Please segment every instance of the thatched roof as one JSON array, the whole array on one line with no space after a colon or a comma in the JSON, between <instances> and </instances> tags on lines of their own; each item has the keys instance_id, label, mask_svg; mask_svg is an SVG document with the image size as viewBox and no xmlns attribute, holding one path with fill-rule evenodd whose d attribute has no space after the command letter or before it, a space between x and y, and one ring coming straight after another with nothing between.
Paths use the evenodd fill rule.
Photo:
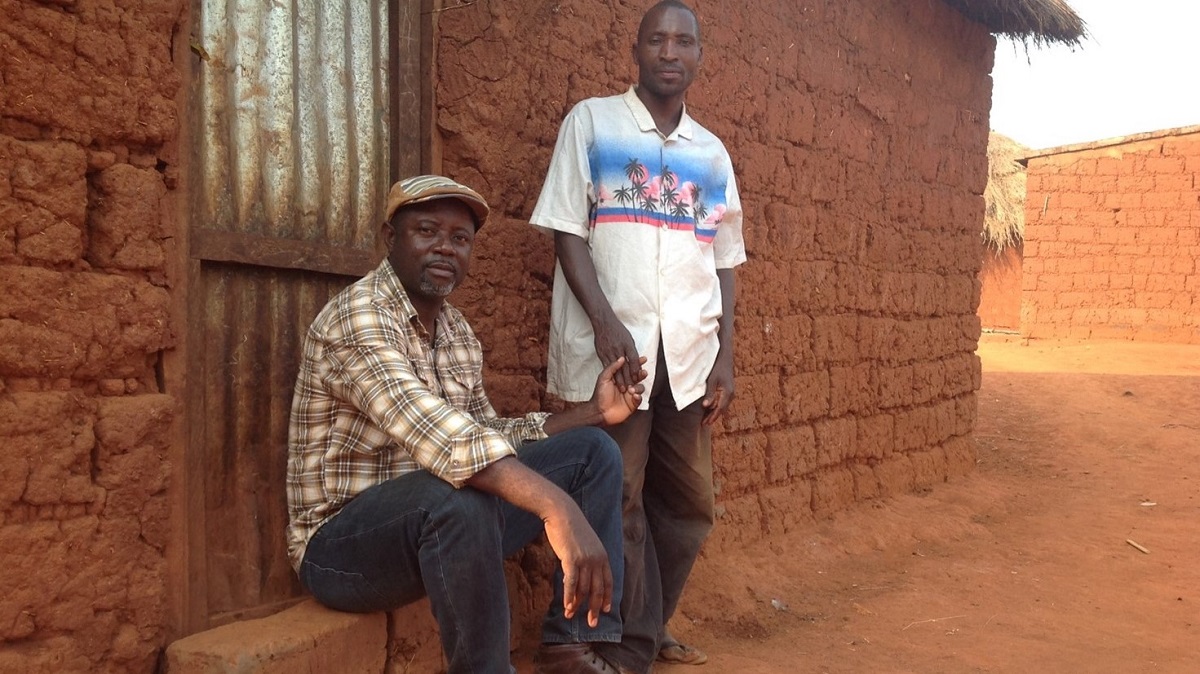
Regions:
<instances>
[{"instance_id":1,"label":"thatched roof","mask_svg":"<svg viewBox=\"0 0 1200 674\"><path fill-rule=\"evenodd\" d=\"M1028 148L1003 135L993 132L989 136L988 153L989 177L984 191L985 205L985 217L983 235L986 247L998 252L1022 242L1024 229L1024 210L1026 195L1026 168L1018 161L1029 152Z\"/></svg>"},{"instance_id":2,"label":"thatched roof","mask_svg":"<svg viewBox=\"0 0 1200 674\"><path fill-rule=\"evenodd\" d=\"M1086 35L1085 23L1064 0L944 0L948 4L969 18L984 25L993 33L1003 35L1022 42L1042 45L1050 43L1079 44Z\"/></svg>"}]
</instances>

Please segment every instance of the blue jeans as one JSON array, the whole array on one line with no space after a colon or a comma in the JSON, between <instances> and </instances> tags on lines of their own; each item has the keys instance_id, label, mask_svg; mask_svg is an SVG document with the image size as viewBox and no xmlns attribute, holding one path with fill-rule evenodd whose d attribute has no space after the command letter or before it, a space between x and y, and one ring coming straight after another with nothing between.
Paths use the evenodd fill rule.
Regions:
<instances>
[{"instance_id":1,"label":"blue jeans","mask_svg":"<svg viewBox=\"0 0 1200 674\"><path fill-rule=\"evenodd\" d=\"M541 519L494 496L468 487L458 489L423 470L384 482L360 493L319 529L309 541L300 570L300 580L319 602L333 609L354 612L389 611L428 595L451 673L472 672L487 674L509 671L510 617L503 561L544 533ZM614 579L613 607L620 606L623 577L621 502L622 470L620 451L610 437L596 428L580 428L518 448L518 459L572 496L606 549ZM543 643L620 642L622 628L618 610L601 615L597 628L587 626L585 607L569 620L563 616L562 567L557 568L553 584L555 595L543 622Z\"/></svg>"}]
</instances>

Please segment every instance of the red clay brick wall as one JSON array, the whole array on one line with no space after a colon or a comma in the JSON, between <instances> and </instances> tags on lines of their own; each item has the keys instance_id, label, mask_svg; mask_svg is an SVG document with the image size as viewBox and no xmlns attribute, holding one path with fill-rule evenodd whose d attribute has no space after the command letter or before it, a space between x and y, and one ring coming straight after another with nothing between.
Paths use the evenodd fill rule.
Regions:
<instances>
[{"instance_id":1,"label":"red clay brick wall","mask_svg":"<svg viewBox=\"0 0 1200 674\"><path fill-rule=\"evenodd\" d=\"M1031 337L1115 338L1200 344L1200 274L1196 261L1200 256L1200 131L1077 150L1029 159L1021 334Z\"/></svg>"},{"instance_id":2,"label":"red clay brick wall","mask_svg":"<svg viewBox=\"0 0 1200 674\"><path fill-rule=\"evenodd\" d=\"M169 312L171 237L175 235L172 147L177 129L174 96L180 80L169 53L183 4L175 0L140 2L130 6L84 0L47 3L0 0L0 672L152 672L166 625L167 432L176 405L155 380L158 355L174 341Z\"/></svg>"},{"instance_id":3,"label":"red clay brick wall","mask_svg":"<svg viewBox=\"0 0 1200 674\"><path fill-rule=\"evenodd\" d=\"M819 2L706 0L696 3L703 21L704 62L688 100L693 116L724 139L734 159L744 203L749 262L739 270L736 351L737 399L715 442L720 517L709 551L791 528L800 522L866 498L916 489L969 470L973 463L970 441L980 369L976 355L982 218L993 38L941 3L913 0ZM488 386L496 405L509 413L542 405L553 243L528 226L561 119L574 103L587 96L620 93L636 78L630 48L645 2L550 2L483 0L439 15L437 116L446 172L479 188L493 202L497 216L482 233L470 282L457 297L488 349Z\"/></svg>"}]
</instances>

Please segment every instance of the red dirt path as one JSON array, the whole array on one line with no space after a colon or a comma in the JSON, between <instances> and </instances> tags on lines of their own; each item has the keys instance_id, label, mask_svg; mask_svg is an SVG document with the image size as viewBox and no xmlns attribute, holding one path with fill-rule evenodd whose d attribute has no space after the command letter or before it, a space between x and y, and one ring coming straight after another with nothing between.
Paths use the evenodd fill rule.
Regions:
<instances>
[{"instance_id":1,"label":"red dirt path","mask_svg":"<svg viewBox=\"0 0 1200 674\"><path fill-rule=\"evenodd\" d=\"M656 674L764 674L810 672L1200 672L1200 347L1111 342L1063 343L985 335L979 349L984 371L977 434L977 471L921 494L869 503L744 551L700 560L673 627L677 635L707 650L711 660L704 666L658 666ZM1147 555L1126 542L1127 538L1149 550Z\"/></svg>"}]
</instances>

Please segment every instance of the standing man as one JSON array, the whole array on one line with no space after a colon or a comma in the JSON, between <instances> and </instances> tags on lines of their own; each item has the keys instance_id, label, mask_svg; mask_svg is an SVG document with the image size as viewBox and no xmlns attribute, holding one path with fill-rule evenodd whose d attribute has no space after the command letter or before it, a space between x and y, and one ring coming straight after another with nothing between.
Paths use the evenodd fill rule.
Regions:
<instances>
[{"instance_id":1,"label":"standing man","mask_svg":"<svg viewBox=\"0 0 1200 674\"><path fill-rule=\"evenodd\" d=\"M290 415L288 466L288 552L302 582L320 603L338 610L357 612L392 610L428 594L450 673L510 672L510 618L502 560L544 532L560 562L535 664L538 674L617 674L617 669L596 655L589 644L620 640L621 622L610 610L621 598L620 453L608 435L584 426L620 423L641 403L641 367L619 388L612 379L625 362L619 358L597 375L589 403L560 414L531 413L517 419L498 418L482 387L482 348L463 316L444 300L467 275L476 232L489 215L484 199L468 187L438 176L418 176L392 186L382 233L389 254L375 270L331 299L307 332Z\"/></svg>"},{"instance_id":2,"label":"standing man","mask_svg":"<svg viewBox=\"0 0 1200 674\"><path fill-rule=\"evenodd\" d=\"M689 117L683 101L703 56L698 19L692 9L677 0L664 0L651 7L642 18L632 53L638 68L638 83L622 95L583 100L564 119L541 195L531 218L532 225L553 234L558 258L552 303L548 390L569 401L587 400L589 384L608 366L648 359L647 397L626 423L607 429L621 447L624 460L623 504L625 557L624 634L620 645L599 644L596 651L631 672L646 672L654 659L701 665L707 656L674 640L666 630L701 544L713 525L712 461L708 427L725 412L734 394L733 357L734 267L745 261L741 208L729 155L720 140ZM618 386L634 385L637 367L621 366L615 377Z\"/></svg>"}]
</instances>

